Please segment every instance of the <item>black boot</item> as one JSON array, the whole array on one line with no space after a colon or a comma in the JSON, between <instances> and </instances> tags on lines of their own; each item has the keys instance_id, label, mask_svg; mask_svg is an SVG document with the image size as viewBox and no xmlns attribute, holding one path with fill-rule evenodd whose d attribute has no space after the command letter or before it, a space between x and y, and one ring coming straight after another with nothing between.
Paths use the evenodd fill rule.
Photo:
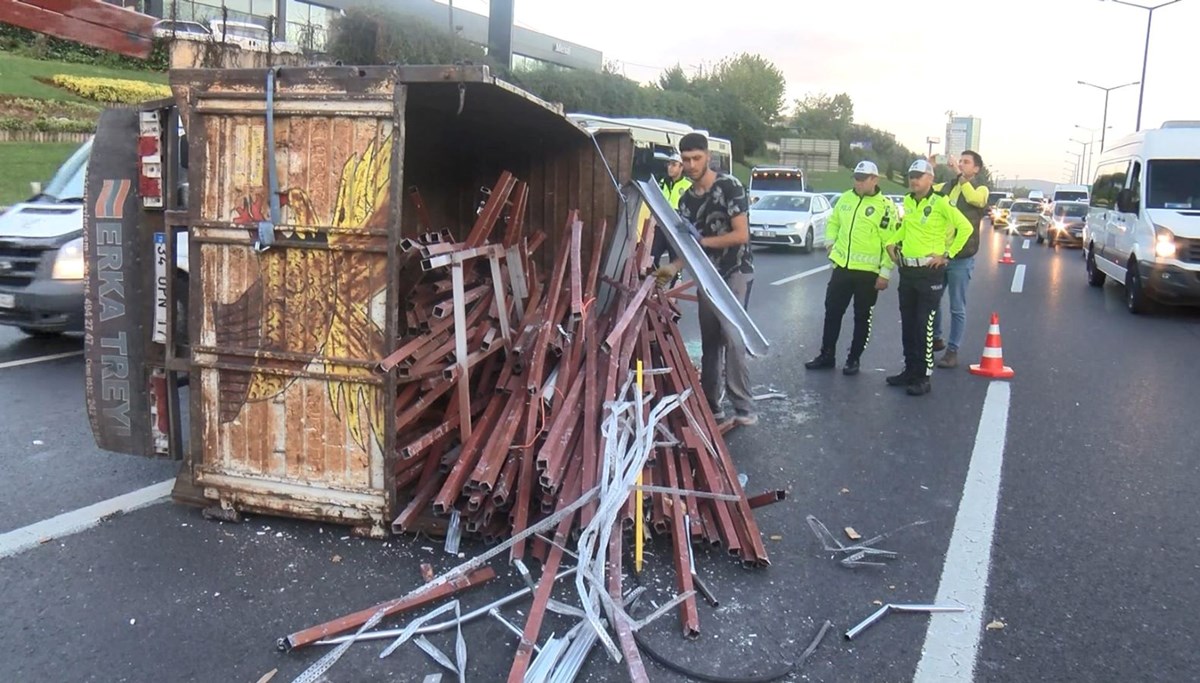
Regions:
<instances>
[{"instance_id":1,"label":"black boot","mask_svg":"<svg viewBox=\"0 0 1200 683\"><path fill-rule=\"evenodd\" d=\"M818 356L805 364L806 369L812 370L825 369L834 369L836 362L833 351L829 350L822 350Z\"/></svg>"},{"instance_id":2,"label":"black boot","mask_svg":"<svg viewBox=\"0 0 1200 683\"><path fill-rule=\"evenodd\" d=\"M918 378L907 386L906 393L911 396L922 396L931 393L931 382L928 376Z\"/></svg>"},{"instance_id":3,"label":"black boot","mask_svg":"<svg viewBox=\"0 0 1200 683\"><path fill-rule=\"evenodd\" d=\"M849 376L857 375L860 371L860 362L858 358L851 357L846 360L842 371L844 375Z\"/></svg>"},{"instance_id":4,"label":"black boot","mask_svg":"<svg viewBox=\"0 0 1200 683\"><path fill-rule=\"evenodd\" d=\"M913 382L916 378L914 374L910 372L906 369L906 370L896 375L893 375L886 378L886 383L890 386L895 386L900 387L907 386Z\"/></svg>"}]
</instances>

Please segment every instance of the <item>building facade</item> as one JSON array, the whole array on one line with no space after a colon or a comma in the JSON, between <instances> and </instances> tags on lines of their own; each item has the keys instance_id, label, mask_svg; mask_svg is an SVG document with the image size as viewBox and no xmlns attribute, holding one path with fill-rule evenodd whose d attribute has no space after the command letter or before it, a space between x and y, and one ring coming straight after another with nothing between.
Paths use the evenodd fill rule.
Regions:
<instances>
[{"instance_id":1,"label":"building facade","mask_svg":"<svg viewBox=\"0 0 1200 683\"><path fill-rule=\"evenodd\" d=\"M978 151L980 146L980 137L981 119L969 116L951 116L947 124L945 143L945 153L948 158L956 158L965 150L969 149Z\"/></svg>"},{"instance_id":2,"label":"building facade","mask_svg":"<svg viewBox=\"0 0 1200 683\"><path fill-rule=\"evenodd\" d=\"M416 17L449 31L452 24L461 38L486 48L488 44L488 16L429 0L323 0L319 2L306 0L143 0L143 12L159 18L206 23L227 13L229 21L249 22L267 26L272 16L276 17L280 38L307 49L320 52L324 49L335 18L344 10L356 7L383 7ZM511 67L518 70L545 68L600 71L603 67L603 54L598 50L514 25L512 40L513 57Z\"/></svg>"},{"instance_id":3,"label":"building facade","mask_svg":"<svg viewBox=\"0 0 1200 683\"><path fill-rule=\"evenodd\" d=\"M227 16L229 22L244 22L269 27L271 17L276 17L279 40L284 40L307 49L319 52L324 50L334 18L340 13L339 9L325 3L307 2L300 0L144 0L142 12L158 18L185 21L193 21L207 25L209 21Z\"/></svg>"}]
</instances>

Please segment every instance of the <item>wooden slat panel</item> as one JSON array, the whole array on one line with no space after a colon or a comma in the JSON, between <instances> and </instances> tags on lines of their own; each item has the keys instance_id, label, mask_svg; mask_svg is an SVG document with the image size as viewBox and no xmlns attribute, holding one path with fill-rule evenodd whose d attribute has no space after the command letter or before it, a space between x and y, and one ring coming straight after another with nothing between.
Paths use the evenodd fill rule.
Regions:
<instances>
[{"instance_id":1,"label":"wooden slat panel","mask_svg":"<svg viewBox=\"0 0 1200 683\"><path fill-rule=\"evenodd\" d=\"M217 424L204 460L210 472L274 478L325 491L336 499L335 490L378 492L383 478L382 435L386 432L381 385L358 380L371 378L366 366L384 355L382 314L371 315L371 298L386 290L387 200L390 146L375 155L383 169L368 169L372 149L377 151L391 130L390 119L317 116L276 118L276 165L281 189L282 219L293 246L277 246L258 254L247 244L212 244L201 247L201 288L212 309L201 313L201 339L218 353L196 361L253 368L247 371L219 370L205 372L220 379L204 383L205 420ZM252 236L257 222L269 216L264 153L264 123L261 116L202 115L205 138L200 141L209 157L199 213L201 220L240 225ZM383 200L370 195L373 177L385 183ZM221 387L243 386L249 378L242 402ZM315 237L305 227L343 229ZM379 230L379 236L354 236L354 229ZM303 241L320 239L322 248L306 248ZM373 200L386 215L376 216L371 212ZM254 355L253 348L286 356ZM327 359L346 358L350 366Z\"/></svg>"}]
</instances>

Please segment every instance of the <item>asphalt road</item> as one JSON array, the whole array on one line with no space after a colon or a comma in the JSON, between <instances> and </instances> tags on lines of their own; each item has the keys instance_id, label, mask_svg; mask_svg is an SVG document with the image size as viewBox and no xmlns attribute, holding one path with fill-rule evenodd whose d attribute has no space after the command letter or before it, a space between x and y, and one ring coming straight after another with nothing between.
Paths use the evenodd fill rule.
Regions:
<instances>
[{"instance_id":1,"label":"asphalt road","mask_svg":"<svg viewBox=\"0 0 1200 683\"><path fill-rule=\"evenodd\" d=\"M987 231L971 288L964 362L979 358L990 312L1000 313L1006 362L1014 368L986 601L978 622L1005 625L982 631L975 673L978 681L1194 681L1200 658L1193 617L1200 609L1200 512L1195 503L1200 474L1192 423L1200 311L1171 309L1136 318L1124 311L1120 287L1088 288L1078 251L1014 244L1017 262L1026 266L1023 292L1011 291L1015 266L996 264L1001 239ZM825 265L821 254L760 251L750 311L773 344L772 355L752 362L753 383L787 392L788 399L762 403L760 426L733 431L730 444L752 491L786 487L789 500L757 511L774 565L747 572L718 554L697 553L697 566L722 601L717 610L700 603L702 635L684 642L673 614L645 629L646 638L669 657L699 670L731 677L765 673L793 660L827 618L837 627L793 679L819 681L905 681L913 678L926 643L927 616L892 615L849 643L839 635L885 602L933 602L938 591L962 498L989 383L964 371L938 371L932 395L915 399L882 384L901 364L895 287L881 295L861 376L806 372L801 365L818 351L826 271L778 285L770 283ZM429 539L358 540L336 527L254 516L240 525L204 521L196 510L164 502L0 560L0 590L7 618L0 621L0 681L255 681L273 668L290 681L323 653L320 649L283 654L273 648L278 636L404 593L418 585L421 561L443 571L458 562ZM6 361L78 350L78 339L46 346L0 330L0 395L6 396L0 432L0 533L171 477L174 465L99 452L92 444L82 400L82 358L4 368ZM804 521L811 513L837 532L850 525L867 537L916 520L929 520L880 544L901 554L882 568L844 569L822 550ZM438 668L411 644L380 661L381 644L356 646L325 678L329 681L418 681ZM493 622L480 622L464 628L472 680L499 680L506 670L517 640ZM671 573L662 544L652 547L643 581L660 605L671 590ZM625 681L623 670L595 650L582 680ZM469 609L519 584L508 577L461 597ZM685 679L649 663L652 681ZM444 651L453 652L452 634L430 636ZM570 622L551 619L542 633L563 632ZM519 624L522 614L513 606L504 613ZM838 363L850 336L848 315Z\"/></svg>"}]
</instances>

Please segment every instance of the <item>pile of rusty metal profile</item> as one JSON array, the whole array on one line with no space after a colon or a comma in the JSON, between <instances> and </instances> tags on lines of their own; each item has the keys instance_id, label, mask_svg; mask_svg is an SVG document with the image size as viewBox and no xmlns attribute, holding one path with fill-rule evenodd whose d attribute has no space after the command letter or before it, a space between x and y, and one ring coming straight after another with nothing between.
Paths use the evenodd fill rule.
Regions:
<instances>
[{"instance_id":1,"label":"pile of rusty metal profile","mask_svg":"<svg viewBox=\"0 0 1200 683\"><path fill-rule=\"evenodd\" d=\"M783 498L775 491L748 499L718 423L700 391L700 382L678 326L679 306L691 283L666 291L656 286L649 252L656 224L650 219L625 249L611 249L605 224L586 226L573 211L544 279L533 257L546 237L523 234L526 186L506 172L492 191L465 241L429 227L418 194L410 196L427 231L400 246L421 269L403 310L409 334L379 368L398 377L396 486L404 507L392 525L396 534L425 529L429 517L447 520L447 547L456 550L460 536L479 538L493 548L400 598L288 636L280 645L290 649L315 643L339 645L323 661L326 669L354 641L414 636L419 630L369 632L383 617L425 605L495 577L486 561L504 552L527 580L532 599L508 681L523 681L539 665L537 680L563 680L561 667L536 663L534 655L545 611L572 612L549 598L556 581L573 572L584 619L577 630L605 646L615 661L626 660L632 680L646 680L632 632L650 620L635 621L623 608L622 559L658 536L669 545L678 593L655 617L677 606L685 637L699 635L696 590L712 600L705 587L696 585L692 545L719 547L749 567L770 564L752 508ZM529 557L541 562L541 578L534 581L523 567ZM604 254L631 253L616 267L602 263ZM560 572L565 553L576 566ZM565 656L570 645L564 641L554 645Z\"/></svg>"}]
</instances>

